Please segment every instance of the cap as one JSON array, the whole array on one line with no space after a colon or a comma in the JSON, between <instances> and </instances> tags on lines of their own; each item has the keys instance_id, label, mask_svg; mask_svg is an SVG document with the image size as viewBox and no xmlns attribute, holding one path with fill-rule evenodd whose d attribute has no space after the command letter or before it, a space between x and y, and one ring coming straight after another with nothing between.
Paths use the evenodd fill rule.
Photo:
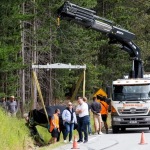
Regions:
<instances>
[{"instance_id":1,"label":"cap","mask_svg":"<svg viewBox=\"0 0 150 150\"><path fill-rule=\"evenodd\" d=\"M70 103L69 101L68 105L72 105L71 101Z\"/></svg>"},{"instance_id":2,"label":"cap","mask_svg":"<svg viewBox=\"0 0 150 150\"><path fill-rule=\"evenodd\" d=\"M16 98L13 96L13 95L9 97L11 98Z\"/></svg>"},{"instance_id":3,"label":"cap","mask_svg":"<svg viewBox=\"0 0 150 150\"><path fill-rule=\"evenodd\" d=\"M22 116L25 118L28 117L28 113L26 113Z\"/></svg>"}]
</instances>

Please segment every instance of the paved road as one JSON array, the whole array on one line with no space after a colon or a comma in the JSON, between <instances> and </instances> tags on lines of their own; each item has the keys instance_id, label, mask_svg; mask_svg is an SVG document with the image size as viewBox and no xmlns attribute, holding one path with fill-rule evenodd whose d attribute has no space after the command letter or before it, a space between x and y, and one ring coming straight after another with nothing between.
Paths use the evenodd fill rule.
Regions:
<instances>
[{"instance_id":1,"label":"paved road","mask_svg":"<svg viewBox=\"0 0 150 150\"><path fill-rule=\"evenodd\" d=\"M128 130L124 133L121 132L117 134L112 134L110 130L110 134L96 135L89 136L89 142L85 144L84 143L78 144L78 146L80 149L81 150L150 150L150 134L148 129L144 128L142 129L126 129ZM73 144L65 144L65 145L60 147L54 150L70 150L73 146ZM140 144L141 142L142 139L144 142L144 144L142 145ZM142 133L143 131L143 135L142 137Z\"/></svg>"}]
</instances>

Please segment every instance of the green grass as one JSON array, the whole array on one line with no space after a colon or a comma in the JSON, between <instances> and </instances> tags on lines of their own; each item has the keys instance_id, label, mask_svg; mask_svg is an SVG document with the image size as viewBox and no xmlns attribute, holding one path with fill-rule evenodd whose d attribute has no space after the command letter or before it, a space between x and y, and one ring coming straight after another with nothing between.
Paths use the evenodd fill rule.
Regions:
<instances>
[{"instance_id":1,"label":"green grass","mask_svg":"<svg viewBox=\"0 0 150 150\"><path fill-rule=\"evenodd\" d=\"M27 150L30 148L28 147L33 147L33 142L29 135L29 133L30 133L28 129L25 125L25 123L24 119L18 119L15 117L10 117L6 115L4 111L0 109L0 125L1 129L0 134L0 150L4 150L2 149L9 150Z\"/></svg>"},{"instance_id":2,"label":"green grass","mask_svg":"<svg viewBox=\"0 0 150 150\"><path fill-rule=\"evenodd\" d=\"M51 137L51 133L49 133L47 129L39 126L37 126L38 131L44 140L46 144L47 142L48 144L48 140L49 141ZM64 144L62 134L62 132L60 136L60 141L54 144L48 145L49 146L40 147L40 150L46 150L51 149L51 150L60 146ZM74 129L73 136L75 135L78 135L77 131L75 130Z\"/></svg>"}]
</instances>

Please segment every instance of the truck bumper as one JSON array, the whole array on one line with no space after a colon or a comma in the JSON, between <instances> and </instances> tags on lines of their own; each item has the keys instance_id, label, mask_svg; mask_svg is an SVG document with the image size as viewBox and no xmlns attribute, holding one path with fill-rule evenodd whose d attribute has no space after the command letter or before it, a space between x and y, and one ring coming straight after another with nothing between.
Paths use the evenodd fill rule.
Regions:
<instances>
[{"instance_id":1,"label":"truck bumper","mask_svg":"<svg viewBox=\"0 0 150 150\"><path fill-rule=\"evenodd\" d=\"M123 127L131 127L129 128L136 127L150 127L150 116L125 116L127 117L123 116L112 116L112 126Z\"/></svg>"}]
</instances>

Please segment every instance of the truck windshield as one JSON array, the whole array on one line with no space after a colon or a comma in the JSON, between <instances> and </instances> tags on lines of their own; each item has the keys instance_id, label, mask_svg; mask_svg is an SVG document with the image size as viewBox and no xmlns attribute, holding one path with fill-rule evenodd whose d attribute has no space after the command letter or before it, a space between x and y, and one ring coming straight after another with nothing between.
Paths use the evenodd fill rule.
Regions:
<instances>
[{"instance_id":1,"label":"truck windshield","mask_svg":"<svg viewBox=\"0 0 150 150\"><path fill-rule=\"evenodd\" d=\"M139 101L144 100L142 101L150 100L150 85L148 84L146 85L113 85L113 100L116 101Z\"/></svg>"}]
</instances>

